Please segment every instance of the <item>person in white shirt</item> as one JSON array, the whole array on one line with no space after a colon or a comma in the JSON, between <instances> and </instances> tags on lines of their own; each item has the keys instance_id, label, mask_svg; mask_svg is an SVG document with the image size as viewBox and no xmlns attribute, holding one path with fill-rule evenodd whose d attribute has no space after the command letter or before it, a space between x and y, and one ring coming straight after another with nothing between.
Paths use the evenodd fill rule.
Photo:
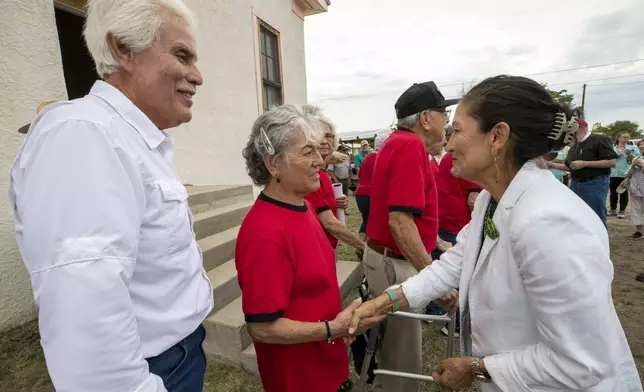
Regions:
<instances>
[{"instance_id":1,"label":"person in white shirt","mask_svg":"<svg viewBox=\"0 0 644 392\"><path fill-rule=\"evenodd\" d=\"M179 0L89 0L84 37L100 77L85 98L49 105L32 123L11 171L9 196L13 210L18 246L31 278L35 301L39 308L39 326L47 367L57 392L202 392L206 363L201 345L206 334L201 324L213 306L212 289L202 265L201 252L195 240L186 192L172 166L173 140L163 131L191 120L192 98L203 79L196 66L195 24L190 10Z\"/></svg>"},{"instance_id":2,"label":"person in white shirt","mask_svg":"<svg viewBox=\"0 0 644 392\"><path fill-rule=\"evenodd\" d=\"M352 320L352 329L363 318L395 311L402 307L420 308L447 291L460 287L461 357L442 360L433 376L435 382L454 390L463 390L479 379L482 392L576 391L581 392L642 392L641 381L611 296L613 274L608 235L602 222L589 206L541 166L540 158L549 151L559 149L574 138L579 125L568 109L555 102L541 84L527 78L501 75L484 80L467 93L457 108L453 123L454 133L447 145L453 157L452 174L481 185L485 189L477 198L470 223L459 232L456 244L418 274L357 309Z\"/></svg>"}]
</instances>

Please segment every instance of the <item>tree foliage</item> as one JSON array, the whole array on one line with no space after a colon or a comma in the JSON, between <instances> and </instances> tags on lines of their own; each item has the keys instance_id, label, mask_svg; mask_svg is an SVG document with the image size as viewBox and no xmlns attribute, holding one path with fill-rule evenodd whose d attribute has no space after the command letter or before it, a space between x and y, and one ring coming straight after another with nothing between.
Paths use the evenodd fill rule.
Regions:
<instances>
[{"instance_id":1,"label":"tree foliage","mask_svg":"<svg viewBox=\"0 0 644 392\"><path fill-rule=\"evenodd\" d=\"M642 138L643 134L643 130L639 129L639 125L637 122L626 120L620 120L612 123L606 126L601 126L592 132L604 134L609 137L613 140L617 139L621 134L625 133L629 133L631 136L631 138Z\"/></svg>"},{"instance_id":2,"label":"tree foliage","mask_svg":"<svg viewBox=\"0 0 644 392\"><path fill-rule=\"evenodd\" d=\"M570 107L574 116L581 118L585 117L584 116L583 108L580 106L573 105L574 98L574 94L569 94L567 89L557 90L552 90L548 88L546 84L542 85L545 87L547 91L554 100L562 105Z\"/></svg>"},{"instance_id":3,"label":"tree foliage","mask_svg":"<svg viewBox=\"0 0 644 392\"><path fill-rule=\"evenodd\" d=\"M572 103L574 99L574 95L573 94L569 94L567 90L566 89L558 90L559 91L549 89L544 84L544 86L552 98L557 102L563 105L567 106L572 107Z\"/></svg>"}]
</instances>

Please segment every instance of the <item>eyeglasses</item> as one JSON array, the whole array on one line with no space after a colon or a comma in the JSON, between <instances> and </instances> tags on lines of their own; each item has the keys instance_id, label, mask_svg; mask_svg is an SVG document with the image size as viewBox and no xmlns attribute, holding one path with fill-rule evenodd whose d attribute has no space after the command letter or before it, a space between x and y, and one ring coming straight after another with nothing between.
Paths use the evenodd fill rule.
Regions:
<instances>
[{"instance_id":1,"label":"eyeglasses","mask_svg":"<svg viewBox=\"0 0 644 392\"><path fill-rule=\"evenodd\" d=\"M443 108L432 108L434 109L429 109L426 111L432 111L440 113L444 120L448 120L449 116L449 112L445 111L447 110Z\"/></svg>"}]
</instances>

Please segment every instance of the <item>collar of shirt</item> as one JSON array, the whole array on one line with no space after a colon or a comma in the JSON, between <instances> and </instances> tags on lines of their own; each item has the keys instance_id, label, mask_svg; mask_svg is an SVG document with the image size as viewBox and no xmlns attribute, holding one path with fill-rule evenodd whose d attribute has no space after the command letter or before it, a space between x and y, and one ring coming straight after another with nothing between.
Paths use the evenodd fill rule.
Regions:
<instances>
[{"instance_id":1,"label":"collar of shirt","mask_svg":"<svg viewBox=\"0 0 644 392\"><path fill-rule=\"evenodd\" d=\"M588 132L579 140L578 138L578 142L581 143L588 139L591 134L592 133Z\"/></svg>"},{"instance_id":2,"label":"collar of shirt","mask_svg":"<svg viewBox=\"0 0 644 392\"><path fill-rule=\"evenodd\" d=\"M169 137L167 134L159 129L134 103L115 87L103 81L97 81L93 86L89 94L97 97L103 100L108 104L126 121L139 132L150 149L154 150Z\"/></svg>"}]
</instances>

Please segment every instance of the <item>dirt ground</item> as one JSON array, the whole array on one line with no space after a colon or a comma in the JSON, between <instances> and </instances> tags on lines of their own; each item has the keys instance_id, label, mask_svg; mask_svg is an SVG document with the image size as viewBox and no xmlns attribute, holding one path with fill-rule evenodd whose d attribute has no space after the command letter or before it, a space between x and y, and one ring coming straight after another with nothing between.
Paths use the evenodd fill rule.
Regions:
<instances>
[{"instance_id":1,"label":"dirt ground","mask_svg":"<svg viewBox=\"0 0 644 392\"><path fill-rule=\"evenodd\" d=\"M627 336L641 376L644 379L644 331L641 327L644 323L644 284L636 281L635 276L644 270L644 239L632 240L627 237L634 231L627 221L609 217L609 230L615 274L613 289L614 302ZM53 389L47 373L43 354L40 347L36 321L0 334L0 391L25 392L51 392ZM258 392L262 390L260 383L255 377L240 370L214 364L209 366L206 377L204 392ZM444 355L446 347L446 339L440 331L440 324L424 324L423 333L424 370L427 375ZM347 225L356 232L360 221L359 213L352 202L347 219ZM338 253L340 259L357 261L353 250L345 246L340 246ZM422 392L435 392L443 390L434 385L426 383L422 388ZM357 382L354 371L352 377Z\"/></svg>"}]
</instances>

